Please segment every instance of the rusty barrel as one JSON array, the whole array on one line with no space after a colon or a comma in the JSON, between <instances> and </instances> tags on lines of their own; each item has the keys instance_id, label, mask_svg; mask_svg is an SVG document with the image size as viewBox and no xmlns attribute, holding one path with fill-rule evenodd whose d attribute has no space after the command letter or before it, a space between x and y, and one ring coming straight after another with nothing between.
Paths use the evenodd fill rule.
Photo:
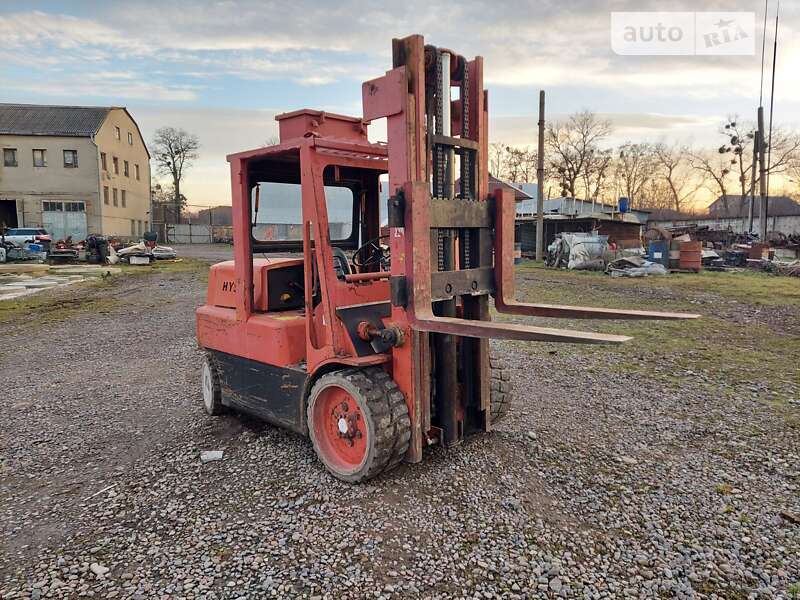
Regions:
<instances>
[{"instance_id":1,"label":"rusty barrel","mask_svg":"<svg viewBox=\"0 0 800 600\"><path fill-rule=\"evenodd\" d=\"M699 241L690 241L688 242L682 242L680 245L679 265L681 270L688 270L698 272L701 270L702 260L702 243Z\"/></svg>"}]
</instances>

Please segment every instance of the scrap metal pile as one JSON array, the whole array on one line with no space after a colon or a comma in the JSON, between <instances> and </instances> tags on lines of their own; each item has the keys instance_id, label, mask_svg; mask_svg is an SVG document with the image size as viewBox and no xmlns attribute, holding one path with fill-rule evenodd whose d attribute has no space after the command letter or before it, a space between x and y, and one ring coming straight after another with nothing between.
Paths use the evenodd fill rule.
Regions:
<instances>
[{"instance_id":1,"label":"scrap metal pile","mask_svg":"<svg viewBox=\"0 0 800 600\"><path fill-rule=\"evenodd\" d=\"M124 243L114 238L92 235L83 240L75 241L70 237L53 242L47 233L14 235L16 230L10 229L8 235L0 234L0 263L11 263L26 262L58 264L86 262L92 264L109 264L128 263L134 265L145 265L152 264L157 260L176 260L177 254L173 247L157 245L155 235L148 232L144 234L144 239L135 243Z\"/></svg>"},{"instance_id":2,"label":"scrap metal pile","mask_svg":"<svg viewBox=\"0 0 800 600\"><path fill-rule=\"evenodd\" d=\"M596 233L560 233L548 247L545 258L545 266L575 270L603 270L613 276L632 276L663 275L672 272L699 272L703 269L715 271L733 271L745 268L783 275L800 276L800 235L772 232L764 244L753 234L711 229L707 226L690 225L672 228L655 226L647 229L643 237L643 246L636 248L618 248L607 236Z\"/></svg>"},{"instance_id":3,"label":"scrap metal pile","mask_svg":"<svg viewBox=\"0 0 800 600\"><path fill-rule=\"evenodd\" d=\"M609 243L609 236L595 233L562 233L557 235L554 241L548 246L545 261L546 266L556 268L566 268L572 270L589 270L604 271L615 277L625 276L636 277L651 275L663 275L669 273L663 265L645 258L645 248L617 248L614 243Z\"/></svg>"},{"instance_id":4,"label":"scrap metal pile","mask_svg":"<svg viewBox=\"0 0 800 600\"><path fill-rule=\"evenodd\" d=\"M650 246L669 245L670 262L674 262L676 243L691 242L700 245L702 269L717 271L737 271L745 268L782 275L800 276L800 235L771 232L767 237L766 243L759 240L758 236L748 232L738 233L728 230L714 230L707 226L691 225L671 228L650 228L644 235Z\"/></svg>"}]
</instances>

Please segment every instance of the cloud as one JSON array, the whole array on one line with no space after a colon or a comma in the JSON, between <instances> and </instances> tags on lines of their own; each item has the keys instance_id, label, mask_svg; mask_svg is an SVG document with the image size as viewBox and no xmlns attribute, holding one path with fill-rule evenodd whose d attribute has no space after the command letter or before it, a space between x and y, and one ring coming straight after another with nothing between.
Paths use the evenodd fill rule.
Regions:
<instances>
[{"instance_id":1,"label":"cloud","mask_svg":"<svg viewBox=\"0 0 800 600\"><path fill-rule=\"evenodd\" d=\"M435 0L412 0L391 4L353 0L325 3L318 0L210 0L201 6L190 0L111 0L76 4L75 15L0 7L0 45L5 51L0 73L5 94L24 92L35 97L102 98L132 105L135 117L147 127L173 123L199 133L203 146L192 180L200 182L192 195L228 198L225 153L259 145L275 133L274 111L242 111L241 107L263 102L274 108L287 109L307 105L350 114L360 113L360 82L381 75L391 64L391 38L421 32L428 42L453 48L467 56L484 55L486 85L491 88L491 138L511 144L535 143L535 90L547 88L549 120L583 107L604 113L615 125L614 143L631 139L715 140L717 125L729 111L748 115L757 101L760 57L619 57L610 50L610 10L664 10L663 0L572 0L568 3L551 0L462 0L456 4ZM782 123L800 122L800 80L793 72L800 59L800 10L784 3L775 110ZM711 10L721 7L717 1L675 0L668 10ZM726 0L724 10L755 10L751 0ZM383 127L377 123L372 132L380 136ZM206 102L220 109L200 109ZM61 12L73 12L67 2Z\"/></svg>"},{"instance_id":2,"label":"cloud","mask_svg":"<svg viewBox=\"0 0 800 600\"><path fill-rule=\"evenodd\" d=\"M97 77L87 73L86 78L76 79L64 79L30 82L14 82L4 87L4 92L22 92L42 96L65 97L78 97L112 99L113 104L124 104L123 99L136 99L152 101L190 101L195 99L197 95L195 86L168 86L122 78ZM120 88L116 83L125 87Z\"/></svg>"},{"instance_id":3,"label":"cloud","mask_svg":"<svg viewBox=\"0 0 800 600\"><path fill-rule=\"evenodd\" d=\"M491 10L484 1L464 0L457 5L410 0L401 6L345 0L329 5L311 0L212 2L199 9L190 1L160 2L127 2L124 10L105 10L92 19L34 11L0 15L0 46L27 50L49 46L74 51L84 60L103 60L96 52L98 48L110 48L124 56L204 66L202 70L250 79L287 79L305 85L323 85L339 80L361 80L380 74L388 66L389 36L419 30L438 44L453 47L469 55L479 53L486 57L486 80L489 85L516 86L557 86L567 84L668 95L682 94L699 101L734 95L752 97L752 84L758 81L759 57L621 57L611 53L609 37L610 10L659 10L664 3L654 1L609 3L589 0L571 1L568 9L552 2L539 3L511 0ZM796 12L789 11L783 23L783 54L790 59L800 53ZM780 63L782 79L790 89L782 91L787 97L800 95L800 83L791 74L791 62L785 60ZM744 0L727 2L726 10L753 10L752 5ZM681 1L669 5L671 10L699 10L696 2Z\"/></svg>"}]
</instances>

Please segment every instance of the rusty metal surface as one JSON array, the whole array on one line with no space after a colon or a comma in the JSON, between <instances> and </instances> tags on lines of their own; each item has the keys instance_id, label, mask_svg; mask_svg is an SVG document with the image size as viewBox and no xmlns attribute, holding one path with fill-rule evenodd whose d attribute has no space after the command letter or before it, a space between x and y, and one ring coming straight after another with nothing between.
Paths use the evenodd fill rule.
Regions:
<instances>
[{"instance_id":1,"label":"rusty metal surface","mask_svg":"<svg viewBox=\"0 0 800 600\"><path fill-rule=\"evenodd\" d=\"M435 272L431 274L431 296L433 301L450 299L455 296L470 295L487 295L494 291L494 273L491 267L478 268Z\"/></svg>"},{"instance_id":2,"label":"rusty metal surface","mask_svg":"<svg viewBox=\"0 0 800 600\"><path fill-rule=\"evenodd\" d=\"M588 307L522 303L513 299L514 293L514 267L513 262L515 201L511 190L499 188L495 192L495 280L496 284L495 305L498 312L513 315L582 319L668 320L698 319L698 314L599 308Z\"/></svg>"},{"instance_id":3,"label":"rusty metal surface","mask_svg":"<svg viewBox=\"0 0 800 600\"><path fill-rule=\"evenodd\" d=\"M412 256L412 272L409 285L408 315L412 328L418 331L479 338L510 339L528 341L544 341L592 344L605 343L616 344L628 341L631 337L565 330L516 324L464 319L450 316L435 316L432 309L431 280L430 229L430 196L426 182L407 183L404 192L406 198L405 231L407 247L415 249ZM513 237L513 224L510 231Z\"/></svg>"},{"instance_id":4,"label":"rusty metal surface","mask_svg":"<svg viewBox=\"0 0 800 600\"><path fill-rule=\"evenodd\" d=\"M371 272L367 273L347 274L344 279L346 283L352 283L367 282L385 279L389 279L392 274L388 272Z\"/></svg>"}]
</instances>

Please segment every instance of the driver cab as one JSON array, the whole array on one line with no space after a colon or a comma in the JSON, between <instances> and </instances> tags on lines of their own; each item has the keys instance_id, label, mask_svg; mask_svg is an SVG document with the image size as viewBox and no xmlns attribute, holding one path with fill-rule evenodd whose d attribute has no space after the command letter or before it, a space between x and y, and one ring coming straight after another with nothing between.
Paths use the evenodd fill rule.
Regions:
<instances>
[{"instance_id":1,"label":"driver cab","mask_svg":"<svg viewBox=\"0 0 800 600\"><path fill-rule=\"evenodd\" d=\"M378 271L389 271L390 263L388 253L387 236L380 236L373 208L379 204L380 172L329 164L323 171L323 187L325 215L318 215L316 220L327 219L328 235L332 258L332 269L338 280L345 281L347 276ZM258 181L251 190L251 234L254 253L289 253L302 251L303 233L303 217L302 184L282 181Z\"/></svg>"},{"instance_id":2,"label":"driver cab","mask_svg":"<svg viewBox=\"0 0 800 600\"><path fill-rule=\"evenodd\" d=\"M209 305L233 307L251 350L245 353L249 358L283 366L302 357L303 368L310 371L327 362L365 359L376 363L387 360L371 345L358 337L357 326L366 322L380 328L391 312L390 302L388 238L381 237L380 178L389 171L386 145L369 143L362 119L305 110L278 116L281 144L229 156L233 181L234 245L235 261L214 266L209 279ZM298 331L282 342L291 347L276 357L270 349L277 338L271 334L257 346L251 333L269 321L270 328L287 326L300 318L304 323L302 342ZM227 287L229 296L220 303L225 280L236 280Z\"/></svg>"}]
</instances>

